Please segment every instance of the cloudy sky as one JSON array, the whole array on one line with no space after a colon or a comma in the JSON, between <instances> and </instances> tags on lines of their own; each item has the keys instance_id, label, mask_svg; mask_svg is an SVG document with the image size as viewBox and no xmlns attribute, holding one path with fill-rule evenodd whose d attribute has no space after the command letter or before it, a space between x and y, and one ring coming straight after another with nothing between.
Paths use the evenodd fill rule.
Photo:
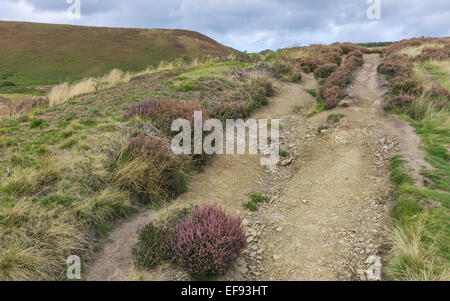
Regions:
<instances>
[{"instance_id":1,"label":"cloudy sky","mask_svg":"<svg viewBox=\"0 0 450 301\"><path fill-rule=\"evenodd\" d=\"M244 51L256 51L317 43L331 43L337 41L362 42L397 40L420 36L450 36L450 0L259 0L79 0L0 0L0 20L8 20L100 26L154 28L180 28L198 31L209 36L226 45ZM81 19L68 18L67 9L77 1L80 1ZM376 19L378 10L370 10L369 18L367 12L376 2L380 3L380 19Z\"/></svg>"}]
</instances>

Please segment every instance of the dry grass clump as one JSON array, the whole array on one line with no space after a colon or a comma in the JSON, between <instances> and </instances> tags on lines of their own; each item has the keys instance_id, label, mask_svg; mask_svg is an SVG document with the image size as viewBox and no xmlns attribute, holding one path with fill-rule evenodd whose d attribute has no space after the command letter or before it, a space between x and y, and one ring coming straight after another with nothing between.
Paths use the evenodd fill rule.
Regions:
<instances>
[{"instance_id":1,"label":"dry grass clump","mask_svg":"<svg viewBox=\"0 0 450 301\"><path fill-rule=\"evenodd\" d=\"M402 49L397 52L398 54L402 55L404 54L414 58L418 56L422 53L424 49L441 49L445 47L445 44L441 43L431 42L427 43L425 43L419 46L413 46L407 47Z\"/></svg>"},{"instance_id":2,"label":"dry grass clump","mask_svg":"<svg viewBox=\"0 0 450 301\"><path fill-rule=\"evenodd\" d=\"M104 233L108 231L110 222L117 217L126 215L134 208L127 192L108 187L111 186L108 174L105 167L106 162L104 157L75 156L64 160L44 157L38 162L38 168L29 167L15 170L10 177L3 182L0 193L2 200L0 204L0 232L2 236L0 244L0 279L9 280L54 280L63 278L66 265L66 260L69 255L81 255L85 253L90 239L90 233Z\"/></svg>"},{"instance_id":3,"label":"dry grass clump","mask_svg":"<svg viewBox=\"0 0 450 301\"><path fill-rule=\"evenodd\" d=\"M168 140L156 137L149 137L142 133L138 137L130 139L124 147L115 155L110 168L113 175L113 182L116 187L129 192L143 202L148 203L159 203L173 198L186 191L186 186L182 169L182 162L171 152Z\"/></svg>"},{"instance_id":4,"label":"dry grass clump","mask_svg":"<svg viewBox=\"0 0 450 301\"><path fill-rule=\"evenodd\" d=\"M169 133L164 130L174 119L191 116L194 109L206 112L212 107L197 94L170 90L172 102L163 99L142 114L138 109L130 120L120 118L126 107L126 102L135 104L134 100L149 96L148 78L142 77L123 87L90 97L73 99L73 103L52 107L39 105L32 108L32 115L1 120L1 129L5 135L0 138L1 152L6 155L0 166L3 172L8 171L8 175L0 180L0 278L7 280L59 280L65 278L66 260L69 255L89 256L89 245L94 237L104 235L108 231L112 221L128 214L140 205L159 205L176 197L186 189L183 174L205 160L202 156L176 156L171 153ZM251 109L266 103L266 97L273 95L275 91L270 80L247 76L239 80L226 78L228 85L221 86L224 90L214 89L213 104L217 98L224 102L237 102L248 113ZM170 89L161 82L174 75L163 71L155 84L166 92ZM222 72L228 72L230 68L246 68L249 63L238 63ZM119 72L105 79L111 82L121 77ZM228 67L229 62L216 65ZM230 119L237 112L229 112ZM178 96L188 99L183 102ZM88 85L80 89L91 89Z\"/></svg>"},{"instance_id":5,"label":"dry grass clump","mask_svg":"<svg viewBox=\"0 0 450 301\"><path fill-rule=\"evenodd\" d=\"M32 201L23 199L16 204L4 206L0 212L0 232L2 236L0 242L0 280L22 281L27 280L52 280L61 278L66 260L69 255L80 254L87 242L85 237L80 231L80 224L66 211L58 207L50 209Z\"/></svg>"},{"instance_id":6,"label":"dry grass clump","mask_svg":"<svg viewBox=\"0 0 450 301\"><path fill-rule=\"evenodd\" d=\"M136 73L124 72L114 68L111 72L104 76L99 78L87 78L72 84L65 83L55 86L48 92L47 97L50 105L53 106L60 104L73 97L84 94L97 92L101 90L109 88L120 83L126 83L130 81L133 77L142 75L151 72L151 70L147 69L141 72Z\"/></svg>"},{"instance_id":7,"label":"dry grass clump","mask_svg":"<svg viewBox=\"0 0 450 301\"><path fill-rule=\"evenodd\" d=\"M393 256L388 265L386 271L391 279L403 281L450 281L450 268L444 254L449 242L448 229L446 233L445 228L448 228L448 214L444 217L445 221L441 218L438 219L434 212L422 214L407 223L400 223L395 226L390 237L392 247L391 252ZM440 228L445 230L443 232L435 231ZM442 211L439 208L434 211Z\"/></svg>"},{"instance_id":8,"label":"dry grass clump","mask_svg":"<svg viewBox=\"0 0 450 301\"><path fill-rule=\"evenodd\" d=\"M102 77L96 78L87 78L71 84L65 83L59 85L53 86L46 96L50 105L52 106L60 104L75 96L91 93L95 93L101 90L108 89L118 84L128 83L133 78L152 73L171 70L184 67L192 67L206 65L219 61L234 61L239 59L236 55L230 54L227 58L223 58L210 56L197 57L193 60L176 59L170 62L165 61L161 61L156 68L150 66L139 72L125 72L118 69L114 69Z\"/></svg>"}]
</instances>

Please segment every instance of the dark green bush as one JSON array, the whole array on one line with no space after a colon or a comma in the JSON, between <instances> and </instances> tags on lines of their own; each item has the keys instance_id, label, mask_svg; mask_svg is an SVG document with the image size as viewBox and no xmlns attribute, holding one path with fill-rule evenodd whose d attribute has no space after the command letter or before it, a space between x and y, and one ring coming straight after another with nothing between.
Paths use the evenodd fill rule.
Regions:
<instances>
[{"instance_id":1,"label":"dark green bush","mask_svg":"<svg viewBox=\"0 0 450 301\"><path fill-rule=\"evenodd\" d=\"M164 262L171 261L173 254L170 245L171 236L173 232L164 226L158 226L151 223L143 228L139 233L138 243L133 247L132 252L136 267L143 269L150 269L155 267Z\"/></svg>"}]
</instances>

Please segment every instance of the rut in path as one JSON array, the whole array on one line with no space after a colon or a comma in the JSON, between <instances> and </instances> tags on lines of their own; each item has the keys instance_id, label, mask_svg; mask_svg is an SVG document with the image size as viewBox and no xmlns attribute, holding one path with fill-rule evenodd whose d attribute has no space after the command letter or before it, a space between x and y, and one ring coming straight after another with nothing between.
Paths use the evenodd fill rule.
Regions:
<instances>
[{"instance_id":1,"label":"rut in path","mask_svg":"<svg viewBox=\"0 0 450 301\"><path fill-rule=\"evenodd\" d=\"M174 204L216 203L231 213L243 217L250 242L249 249L223 280L337 280L364 279L365 258L373 254L383 255L383 231L390 206L389 157L394 150L410 155L409 147L418 159L421 154L417 150L417 138L407 124L383 113L380 104L382 93L379 87L376 69L379 59L377 55L366 55L364 65L348 92L354 103L348 108L341 108L319 114L306 120L293 111L299 106L306 107L314 101L305 89L318 87L312 75L305 75L302 84L292 84L280 83L280 94L270 100L269 105L256 112L252 118L280 118L284 127L281 133L283 148L287 148L295 161L293 165L267 169L260 166L259 157L249 155L215 156L202 172L194 175L188 180L188 191L175 200ZM87 269L86 280L129 280L135 272L130 251L137 238L136 231L150 221L152 212L148 211L132 217L111 233L110 240ZM175 268L168 267L139 276L147 280L172 280L189 279L189 275ZM258 212L252 213L241 206L250 191L259 191L272 197L272 202L262 206ZM331 125L326 122L328 114L341 112L346 116L339 122ZM322 134L317 135L317 127L328 124L330 128Z\"/></svg>"},{"instance_id":2,"label":"rut in path","mask_svg":"<svg viewBox=\"0 0 450 301\"><path fill-rule=\"evenodd\" d=\"M235 213L239 210L243 211L242 203L245 196L250 191L255 181L264 170L260 165L260 157L251 155L229 155L225 156L216 156L203 168L202 172L195 174L188 179L188 191L175 200L173 204L195 204L215 202ZM133 262L130 250L137 240L137 230L151 221L152 211L145 211L130 218L117 227L109 236L109 242L104 245L101 251L87 267L86 280L128 280L133 270ZM315 88L315 81L312 76L306 76L305 85L284 84L280 83L280 94L271 100L270 104L259 110L254 116L263 118L271 116L275 118L291 114L299 102L299 98L312 104L313 100L304 88Z\"/></svg>"}]
</instances>

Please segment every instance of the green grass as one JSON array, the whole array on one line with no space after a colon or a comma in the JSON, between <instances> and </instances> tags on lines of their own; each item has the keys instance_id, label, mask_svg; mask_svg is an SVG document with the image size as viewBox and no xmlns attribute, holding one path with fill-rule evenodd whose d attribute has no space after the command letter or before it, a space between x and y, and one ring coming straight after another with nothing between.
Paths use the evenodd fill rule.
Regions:
<instances>
[{"instance_id":1,"label":"green grass","mask_svg":"<svg viewBox=\"0 0 450 301\"><path fill-rule=\"evenodd\" d=\"M328 121L333 121L337 122L341 120L340 119L344 118L344 115L340 113L333 113L335 114L330 114L327 118Z\"/></svg>"},{"instance_id":2,"label":"green grass","mask_svg":"<svg viewBox=\"0 0 450 301\"><path fill-rule=\"evenodd\" d=\"M249 196L250 200L257 204L258 203L266 203L270 201L270 198L259 193L253 192L248 194L250 195Z\"/></svg>"},{"instance_id":3,"label":"green grass","mask_svg":"<svg viewBox=\"0 0 450 301\"><path fill-rule=\"evenodd\" d=\"M253 212L258 210L258 204L261 203L266 203L270 201L270 198L259 193L255 192L252 192L248 194L248 196L250 199L248 202L243 204L243 206Z\"/></svg>"},{"instance_id":4,"label":"green grass","mask_svg":"<svg viewBox=\"0 0 450 301\"><path fill-rule=\"evenodd\" d=\"M171 89L180 91L185 92L189 92L193 91L200 90L206 85L209 85L202 80L211 80L213 77L216 82L230 85L229 81L223 77L224 73L235 68L243 68L248 67L254 65L253 63L237 62L224 62L220 63L214 63L204 66L200 66L196 67L192 70L182 73L174 78L166 81L165 84ZM220 86L217 88L221 88Z\"/></svg>"},{"instance_id":5,"label":"green grass","mask_svg":"<svg viewBox=\"0 0 450 301\"><path fill-rule=\"evenodd\" d=\"M448 145L450 145L450 126L448 112L442 112L439 114L435 114L430 120L424 121L415 121L411 123L415 127L416 131L421 137L423 141L424 149L426 153L425 160L431 164L434 169L432 170L425 170L421 173L429 178L432 182L431 188L438 189L448 192L450 192L450 165L449 163L450 155L448 151Z\"/></svg>"},{"instance_id":6,"label":"green grass","mask_svg":"<svg viewBox=\"0 0 450 301\"><path fill-rule=\"evenodd\" d=\"M282 149L279 150L279 155L284 158L288 156L288 152L286 150Z\"/></svg>"},{"instance_id":7,"label":"green grass","mask_svg":"<svg viewBox=\"0 0 450 301\"><path fill-rule=\"evenodd\" d=\"M199 33L183 30L132 29L89 27L80 26L0 21L0 29L2 36L0 43L0 60L1 72L0 81L12 82L16 87L0 87L0 93L24 93L28 94L43 93L31 88L22 88L25 86L57 84L66 81L73 81L88 77L97 77L107 73L113 69L118 68L124 71L138 71L143 70L149 66L157 66L162 61L171 61L178 59L185 61L190 61L196 57L208 55L225 57L230 54L237 52Z\"/></svg>"},{"instance_id":8,"label":"green grass","mask_svg":"<svg viewBox=\"0 0 450 301\"><path fill-rule=\"evenodd\" d=\"M312 97L316 97L317 95L317 91L314 89L308 89L307 91Z\"/></svg>"},{"instance_id":9,"label":"green grass","mask_svg":"<svg viewBox=\"0 0 450 301\"><path fill-rule=\"evenodd\" d=\"M450 61L427 61L416 64L414 69L416 74L421 80L425 82L428 87L431 87L431 83L429 77L430 74L437 82L440 86L450 91Z\"/></svg>"},{"instance_id":10,"label":"green grass","mask_svg":"<svg viewBox=\"0 0 450 301\"><path fill-rule=\"evenodd\" d=\"M304 112L304 116L307 118L319 113L325 110L323 105L317 105Z\"/></svg>"},{"instance_id":11,"label":"green grass","mask_svg":"<svg viewBox=\"0 0 450 301\"><path fill-rule=\"evenodd\" d=\"M429 188L420 188L415 186L403 159L399 156L392 156L391 161L392 169L391 178L397 187L396 203L394 207L394 214L397 219L391 236L392 242L392 256L386 268L386 273L391 280L449 280L450 260L450 195L449 191L450 178L449 155L445 145L449 145L450 131L447 120L449 112L441 112L424 121L418 121L410 120L416 131L421 136L426 159L434 168L425 170L421 173L432 181Z\"/></svg>"},{"instance_id":12,"label":"green grass","mask_svg":"<svg viewBox=\"0 0 450 301\"><path fill-rule=\"evenodd\" d=\"M30 128L33 129L42 129L48 126L49 125L48 121L41 119L35 119L30 122Z\"/></svg>"},{"instance_id":13,"label":"green grass","mask_svg":"<svg viewBox=\"0 0 450 301\"><path fill-rule=\"evenodd\" d=\"M248 201L248 202L243 204L245 208L249 209L250 211L254 212L258 210L258 208L257 204L252 201Z\"/></svg>"},{"instance_id":14,"label":"green grass","mask_svg":"<svg viewBox=\"0 0 450 301\"><path fill-rule=\"evenodd\" d=\"M93 94L75 97L69 101L53 107L41 105L22 115L0 120L0 173L4 175L8 166L11 172L10 177L0 176L0 220L12 221L7 223L0 223L0 232L3 236L0 246L0 280L58 280L64 278L65 260L61 254L80 254L85 255L93 234L103 236L108 232L113 221L132 212L136 206L162 206L185 189L184 174L195 167L188 162L172 173L172 168L167 173L158 174L160 163L148 162L139 157L121 164L114 164L120 156L125 136L139 134L146 118L133 118L127 122L123 121L123 113L131 106L156 92L165 93L185 99L196 95L190 92L174 91L164 85L165 81L172 79L181 73L199 72L201 67L177 69L170 73L158 72L150 78L142 77L126 84ZM208 64L209 70L203 74L210 74L212 69L223 70L216 74L220 77L231 68L245 68L249 63L232 62L226 63ZM223 94L227 95L237 87L241 93L247 92L248 83L237 81L224 88ZM256 199L264 200L264 196L255 194ZM118 177L118 170L124 172ZM149 194L144 200L144 192ZM147 168L154 168L147 173ZM209 88L206 84L203 89Z\"/></svg>"}]
</instances>

